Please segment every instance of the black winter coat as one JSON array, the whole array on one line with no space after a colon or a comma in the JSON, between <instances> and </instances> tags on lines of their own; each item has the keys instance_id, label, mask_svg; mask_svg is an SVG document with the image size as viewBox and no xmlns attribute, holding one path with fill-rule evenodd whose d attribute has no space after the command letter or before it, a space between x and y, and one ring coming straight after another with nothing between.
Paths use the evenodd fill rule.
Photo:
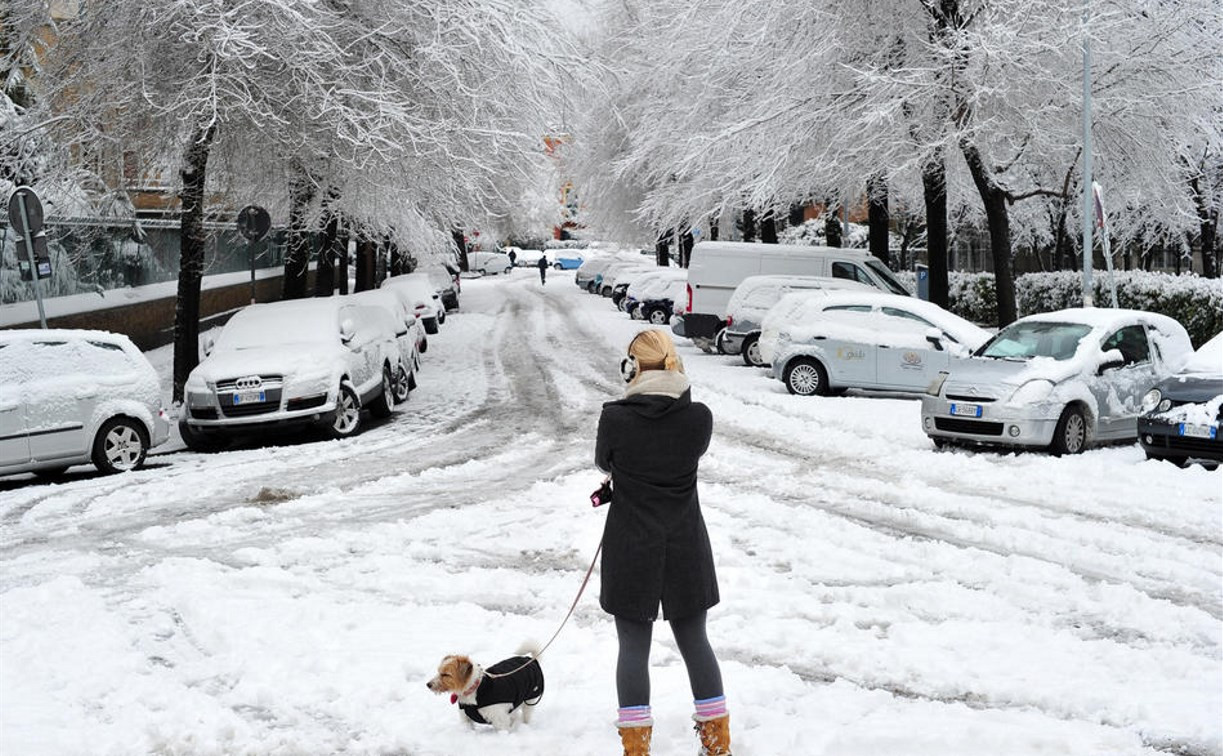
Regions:
<instances>
[{"instance_id":1,"label":"black winter coat","mask_svg":"<svg viewBox=\"0 0 1223 756\"><path fill-rule=\"evenodd\" d=\"M661 602L665 619L681 619L711 607L720 601L710 542L700 509L697 488L698 460L708 448L712 430L712 414L704 404L692 402L690 389L677 398L659 395L637 395L604 404L597 435L595 464L612 475L614 496L606 520L603 543L600 603L604 610L616 616L643 621L656 619Z\"/></svg>"}]
</instances>

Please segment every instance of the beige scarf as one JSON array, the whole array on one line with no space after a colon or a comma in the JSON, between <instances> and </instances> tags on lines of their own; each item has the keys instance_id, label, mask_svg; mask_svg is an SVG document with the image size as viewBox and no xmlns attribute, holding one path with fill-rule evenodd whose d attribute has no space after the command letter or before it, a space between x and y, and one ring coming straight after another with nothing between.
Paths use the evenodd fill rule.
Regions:
<instances>
[{"instance_id":1,"label":"beige scarf","mask_svg":"<svg viewBox=\"0 0 1223 756\"><path fill-rule=\"evenodd\" d=\"M678 398L691 386L686 374L678 371L662 370L648 370L641 372L638 376L627 388L625 392L625 397L640 395L660 395Z\"/></svg>"}]
</instances>

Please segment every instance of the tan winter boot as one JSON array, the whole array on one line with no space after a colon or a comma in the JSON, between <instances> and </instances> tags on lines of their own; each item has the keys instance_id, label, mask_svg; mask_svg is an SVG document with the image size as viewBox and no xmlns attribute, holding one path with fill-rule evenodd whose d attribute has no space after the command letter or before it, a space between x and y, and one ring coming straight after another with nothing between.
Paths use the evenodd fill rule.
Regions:
<instances>
[{"instance_id":1,"label":"tan winter boot","mask_svg":"<svg viewBox=\"0 0 1223 756\"><path fill-rule=\"evenodd\" d=\"M633 725L617 725L622 743L624 756L649 756L650 744L652 733L652 724L635 724Z\"/></svg>"},{"instance_id":2,"label":"tan winter boot","mask_svg":"<svg viewBox=\"0 0 1223 756\"><path fill-rule=\"evenodd\" d=\"M694 717L697 723L694 729L697 731L702 746L699 756L732 756L730 742L729 715L724 715L716 718L705 720Z\"/></svg>"}]
</instances>

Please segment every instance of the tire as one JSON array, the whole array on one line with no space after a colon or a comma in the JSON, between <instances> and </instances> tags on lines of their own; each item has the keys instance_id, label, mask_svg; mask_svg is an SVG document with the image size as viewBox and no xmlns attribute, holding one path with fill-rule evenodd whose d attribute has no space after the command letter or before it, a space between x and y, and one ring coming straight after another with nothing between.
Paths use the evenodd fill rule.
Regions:
<instances>
[{"instance_id":1,"label":"tire","mask_svg":"<svg viewBox=\"0 0 1223 756\"><path fill-rule=\"evenodd\" d=\"M378 418L388 418L392 413L395 402L395 380L389 367L384 365L378 394L368 405L371 415Z\"/></svg>"},{"instance_id":2,"label":"tire","mask_svg":"<svg viewBox=\"0 0 1223 756\"><path fill-rule=\"evenodd\" d=\"M953 440L943 437L929 437L936 449L945 449L951 447L953 444Z\"/></svg>"},{"instance_id":3,"label":"tire","mask_svg":"<svg viewBox=\"0 0 1223 756\"><path fill-rule=\"evenodd\" d=\"M97 432L92 448L92 462L102 473L111 474L138 469L144 463L149 447L149 442L147 432L142 423L131 418L119 417L106 421Z\"/></svg>"},{"instance_id":4,"label":"tire","mask_svg":"<svg viewBox=\"0 0 1223 756\"><path fill-rule=\"evenodd\" d=\"M418 385L417 381L415 377L415 371L408 373L408 386L410 391L415 391Z\"/></svg>"},{"instance_id":5,"label":"tire","mask_svg":"<svg viewBox=\"0 0 1223 756\"><path fill-rule=\"evenodd\" d=\"M786 367L783 374L783 379L788 391L792 394L802 396L826 395L828 391L828 380L826 370L817 360L809 357L800 357L791 361Z\"/></svg>"},{"instance_id":6,"label":"tire","mask_svg":"<svg viewBox=\"0 0 1223 756\"><path fill-rule=\"evenodd\" d=\"M333 439L341 439L350 437L356 434L360 427L360 401L354 389L346 382L341 382L338 393L337 406L332 419L326 428L327 435Z\"/></svg>"},{"instance_id":7,"label":"tire","mask_svg":"<svg viewBox=\"0 0 1223 756\"><path fill-rule=\"evenodd\" d=\"M726 328L721 328L715 336L715 346L716 352L720 355L724 355L728 354L725 346L726 332Z\"/></svg>"},{"instance_id":8,"label":"tire","mask_svg":"<svg viewBox=\"0 0 1223 756\"><path fill-rule=\"evenodd\" d=\"M436 317L423 318L423 322L426 334L432 335L437 334L439 330L438 321Z\"/></svg>"},{"instance_id":9,"label":"tire","mask_svg":"<svg viewBox=\"0 0 1223 756\"><path fill-rule=\"evenodd\" d=\"M1156 455L1146 452L1146 459L1151 460L1156 460L1171 463L1179 467L1184 467L1188 460L1186 456L1173 455L1169 456Z\"/></svg>"},{"instance_id":10,"label":"tire","mask_svg":"<svg viewBox=\"0 0 1223 756\"><path fill-rule=\"evenodd\" d=\"M563 265L559 263L555 263L552 267L556 270L562 270L564 269Z\"/></svg>"},{"instance_id":11,"label":"tire","mask_svg":"<svg viewBox=\"0 0 1223 756\"><path fill-rule=\"evenodd\" d=\"M664 308L659 307L655 307L648 312L646 318L651 324L658 325L667 325L670 320L670 315L666 312Z\"/></svg>"},{"instance_id":12,"label":"tire","mask_svg":"<svg viewBox=\"0 0 1223 756\"><path fill-rule=\"evenodd\" d=\"M205 453L219 452L228 446L227 440L215 433L193 427L184 419L180 419L178 425L181 438L188 449L194 452Z\"/></svg>"},{"instance_id":13,"label":"tire","mask_svg":"<svg viewBox=\"0 0 1223 756\"><path fill-rule=\"evenodd\" d=\"M741 347L741 356L745 364L752 367L764 367L766 363L762 359L760 354L759 339L760 335L756 332L746 337Z\"/></svg>"},{"instance_id":14,"label":"tire","mask_svg":"<svg viewBox=\"0 0 1223 756\"><path fill-rule=\"evenodd\" d=\"M393 395L395 404L401 404L408 401L414 380L412 378L412 374L401 364L397 370L395 375Z\"/></svg>"},{"instance_id":15,"label":"tire","mask_svg":"<svg viewBox=\"0 0 1223 756\"><path fill-rule=\"evenodd\" d=\"M444 306L439 312L437 321L439 326L445 323L446 316L446 312Z\"/></svg>"},{"instance_id":16,"label":"tire","mask_svg":"<svg viewBox=\"0 0 1223 756\"><path fill-rule=\"evenodd\" d=\"M1054 455L1059 456L1070 454L1079 454L1087 447L1088 439L1087 419L1083 410L1073 405L1069 405L1063 411L1056 426L1053 439L1049 449Z\"/></svg>"},{"instance_id":17,"label":"tire","mask_svg":"<svg viewBox=\"0 0 1223 756\"><path fill-rule=\"evenodd\" d=\"M426 353L428 349L428 338L424 338L418 348L419 353L422 354Z\"/></svg>"},{"instance_id":18,"label":"tire","mask_svg":"<svg viewBox=\"0 0 1223 756\"><path fill-rule=\"evenodd\" d=\"M593 294L596 290L596 284L592 281L586 285L587 292Z\"/></svg>"}]
</instances>

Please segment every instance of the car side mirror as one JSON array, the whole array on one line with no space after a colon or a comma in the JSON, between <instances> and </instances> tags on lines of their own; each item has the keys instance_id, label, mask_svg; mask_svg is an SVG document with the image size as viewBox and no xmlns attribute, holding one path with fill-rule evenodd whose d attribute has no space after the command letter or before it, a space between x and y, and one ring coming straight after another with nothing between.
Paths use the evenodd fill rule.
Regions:
<instances>
[{"instance_id":1,"label":"car side mirror","mask_svg":"<svg viewBox=\"0 0 1223 756\"><path fill-rule=\"evenodd\" d=\"M340 326L341 343L348 344L354 338L356 331L355 325L351 319L344 319Z\"/></svg>"},{"instance_id":2,"label":"car side mirror","mask_svg":"<svg viewBox=\"0 0 1223 756\"><path fill-rule=\"evenodd\" d=\"M207 356L212 352L215 345L215 341L211 333L204 336L202 347L204 355Z\"/></svg>"},{"instance_id":3,"label":"car side mirror","mask_svg":"<svg viewBox=\"0 0 1223 756\"><path fill-rule=\"evenodd\" d=\"M1124 358L1120 350L1115 349L1111 349L1100 354L1097 361L1097 375L1101 375L1107 370L1123 366L1125 362Z\"/></svg>"},{"instance_id":4,"label":"car side mirror","mask_svg":"<svg viewBox=\"0 0 1223 756\"><path fill-rule=\"evenodd\" d=\"M925 338L933 347L936 351L943 351L944 348L942 342L943 334L939 329L931 328L925 332Z\"/></svg>"}]
</instances>

